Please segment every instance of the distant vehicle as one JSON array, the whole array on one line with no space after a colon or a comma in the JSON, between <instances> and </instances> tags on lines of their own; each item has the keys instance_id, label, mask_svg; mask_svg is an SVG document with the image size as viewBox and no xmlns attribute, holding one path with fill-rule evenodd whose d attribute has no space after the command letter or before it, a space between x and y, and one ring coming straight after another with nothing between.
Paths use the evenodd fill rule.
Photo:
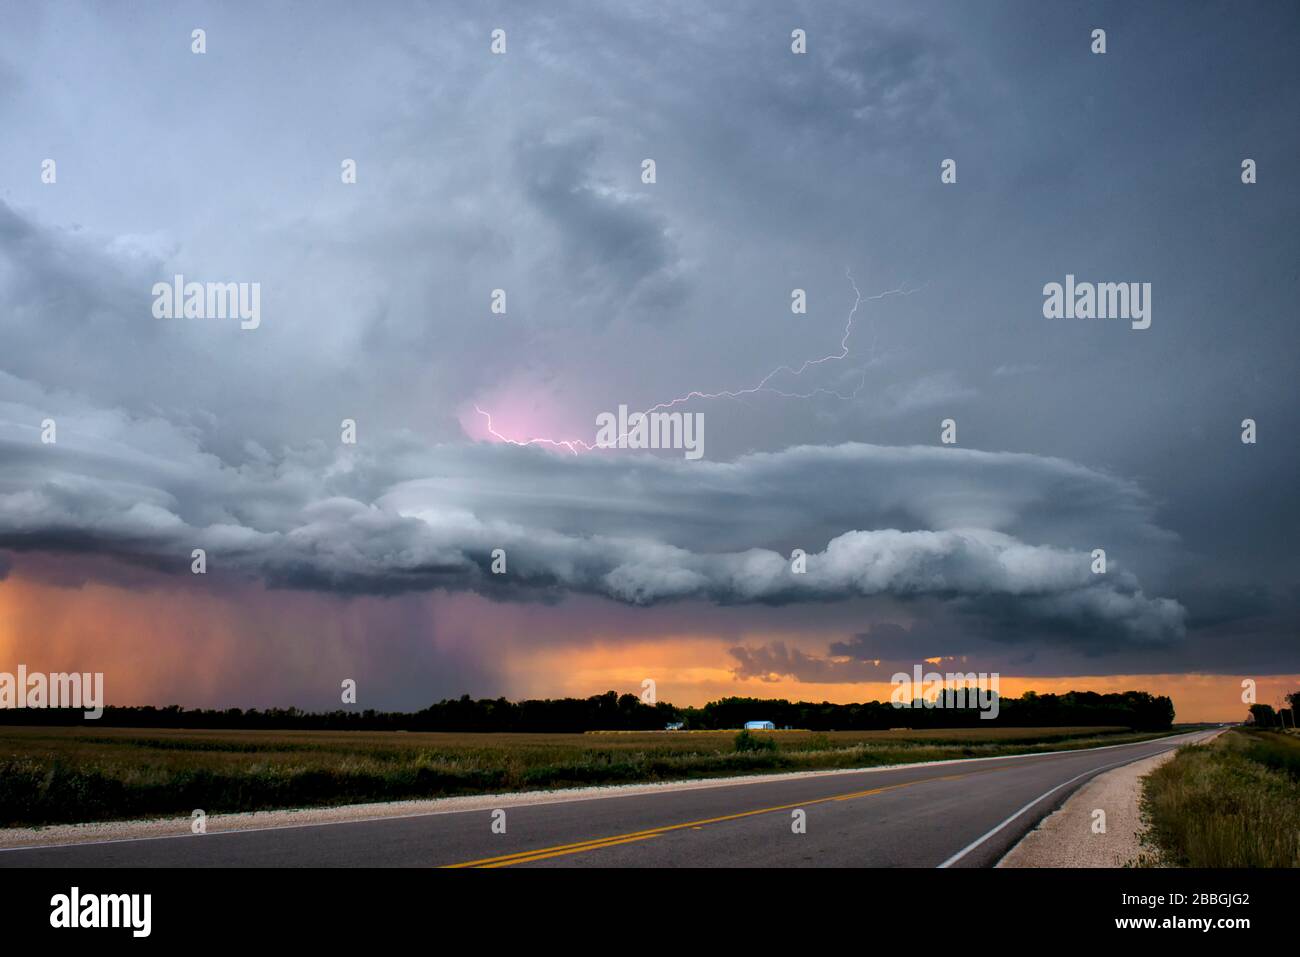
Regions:
<instances>
[{"instance_id":1,"label":"distant vehicle","mask_svg":"<svg viewBox=\"0 0 1300 957\"><path fill-rule=\"evenodd\" d=\"M747 730L775 730L775 726L773 722L769 721L747 721L743 727Z\"/></svg>"},{"instance_id":2,"label":"distant vehicle","mask_svg":"<svg viewBox=\"0 0 1300 957\"><path fill-rule=\"evenodd\" d=\"M682 730L684 726L684 722L670 722L665 725L665 730L672 731Z\"/></svg>"}]
</instances>

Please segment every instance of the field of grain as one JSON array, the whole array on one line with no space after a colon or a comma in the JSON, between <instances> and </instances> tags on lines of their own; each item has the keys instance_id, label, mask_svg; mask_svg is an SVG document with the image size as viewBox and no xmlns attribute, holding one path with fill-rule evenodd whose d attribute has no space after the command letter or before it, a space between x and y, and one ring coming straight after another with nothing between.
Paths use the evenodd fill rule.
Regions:
<instances>
[{"instance_id":1,"label":"field of grain","mask_svg":"<svg viewBox=\"0 0 1300 957\"><path fill-rule=\"evenodd\" d=\"M0 727L0 827L187 814L199 807L210 813L287 808L576 786L661 781L750 773L854 767L1073 748L1152 738L1117 728L978 728L922 731L758 732L739 740L735 731L556 734L162 730L158 729Z\"/></svg>"}]
</instances>

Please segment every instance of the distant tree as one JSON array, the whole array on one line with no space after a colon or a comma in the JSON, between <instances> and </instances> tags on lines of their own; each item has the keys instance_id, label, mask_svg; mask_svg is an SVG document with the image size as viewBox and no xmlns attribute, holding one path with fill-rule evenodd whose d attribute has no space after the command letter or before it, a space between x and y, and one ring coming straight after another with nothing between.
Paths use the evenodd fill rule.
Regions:
<instances>
[{"instance_id":1,"label":"distant tree","mask_svg":"<svg viewBox=\"0 0 1300 957\"><path fill-rule=\"evenodd\" d=\"M1277 717L1275 711L1271 705L1257 703L1250 706L1250 716L1255 727L1262 728L1272 728L1277 726Z\"/></svg>"}]
</instances>

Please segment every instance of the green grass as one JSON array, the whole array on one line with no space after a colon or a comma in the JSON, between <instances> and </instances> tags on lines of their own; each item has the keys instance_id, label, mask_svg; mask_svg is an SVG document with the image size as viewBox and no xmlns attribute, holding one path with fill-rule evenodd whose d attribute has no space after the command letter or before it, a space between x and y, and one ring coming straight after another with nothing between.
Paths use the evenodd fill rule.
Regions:
<instances>
[{"instance_id":1,"label":"green grass","mask_svg":"<svg viewBox=\"0 0 1300 957\"><path fill-rule=\"evenodd\" d=\"M774 736L751 732L746 729L736 734L733 744L734 750L738 752L774 752L779 749Z\"/></svg>"},{"instance_id":2,"label":"green grass","mask_svg":"<svg viewBox=\"0 0 1300 957\"><path fill-rule=\"evenodd\" d=\"M1143 814L1149 825L1148 838L1155 855L1145 855L1141 863L1207 868L1300 867L1300 738L1275 732L1232 729L1207 745L1187 746L1143 781Z\"/></svg>"},{"instance_id":3,"label":"green grass","mask_svg":"<svg viewBox=\"0 0 1300 957\"><path fill-rule=\"evenodd\" d=\"M742 739L732 731L680 733L531 734L93 729L79 728L0 728L0 826L35 825L190 814L195 809L218 813L580 786L677 780L737 774L858 767L1075 748L1148 739L1157 736L1113 728L976 728L927 731L801 732L752 732Z\"/></svg>"}]
</instances>

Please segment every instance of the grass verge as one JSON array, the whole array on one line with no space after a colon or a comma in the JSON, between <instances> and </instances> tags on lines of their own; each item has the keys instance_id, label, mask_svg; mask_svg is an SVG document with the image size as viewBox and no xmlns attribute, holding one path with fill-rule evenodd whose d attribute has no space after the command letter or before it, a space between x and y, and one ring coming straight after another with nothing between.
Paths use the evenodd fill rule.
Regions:
<instances>
[{"instance_id":1,"label":"grass verge","mask_svg":"<svg viewBox=\"0 0 1300 957\"><path fill-rule=\"evenodd\" d=\"M1144 853L1139 864L1213 868L1300 867L1300 738L1274 731L1229 730L1207 745L1185 746L1170 760L1144 779L1142 809L1149 827L1145 839L1152 853Z\"/></svg>"}]
</instances>

